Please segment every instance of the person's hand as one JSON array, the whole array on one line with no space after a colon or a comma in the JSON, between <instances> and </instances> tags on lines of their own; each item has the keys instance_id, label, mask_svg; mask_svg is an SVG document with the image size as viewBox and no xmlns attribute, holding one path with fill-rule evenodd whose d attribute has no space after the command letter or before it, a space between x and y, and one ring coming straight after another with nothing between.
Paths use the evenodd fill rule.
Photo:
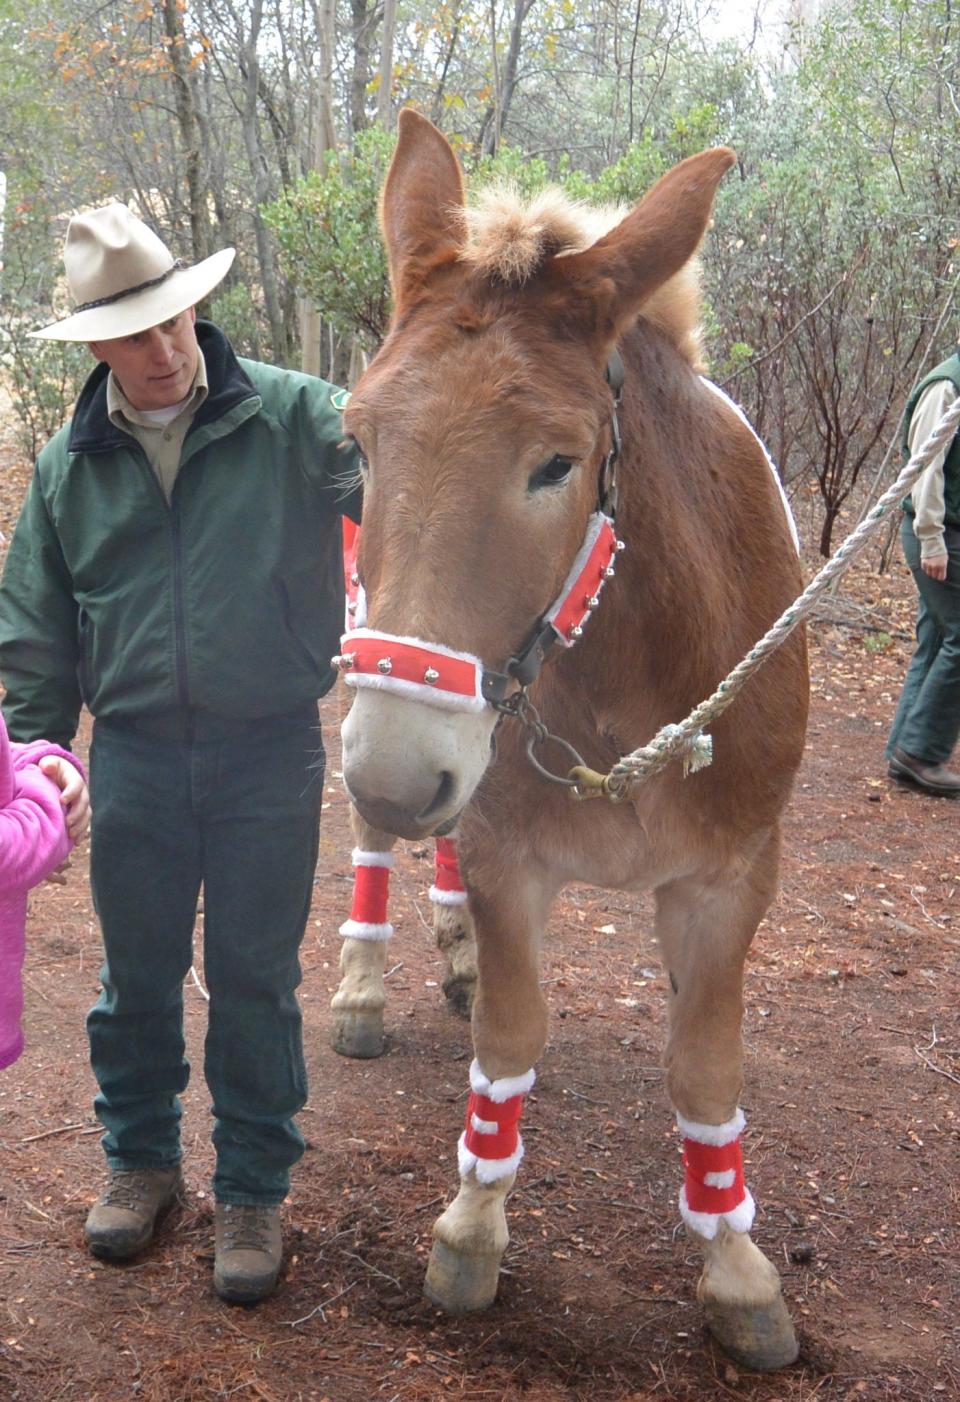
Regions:
<instances>
[{"instance_id":1,"label":"person's hand","mask_svg":"<svg viewBox=\"0 0 960 1402\"><path fill-rule=\"evenodd\" d=\"M921 568L929 577L942 582L946 580L949 556L945 553L921 559Z\"/></svg>"},{"instance_id":2,"label":"person's hand","mask_svg":"<svg viewBox=\"0 0 960 1402\"><path fill-rule=\"evenodd\" d=\"M45 878L46 882L54 885L65 886L67 881L66 874L67 870L73 865L69 856Z\"/></svg>"},{"instance_id":3,"label":"person's hand","mask_svg":"<svg viewBox=\"0 0 960 1402\"><path fill-rule=\"evenodd\" d=\"M79 842L86 833L90 823L90 806L87 785L76 767L63 757L48 754L39 760L39 768L60 790L60 802L65 811L67 832L73 842Z\"/></svg>"}]
</instances>

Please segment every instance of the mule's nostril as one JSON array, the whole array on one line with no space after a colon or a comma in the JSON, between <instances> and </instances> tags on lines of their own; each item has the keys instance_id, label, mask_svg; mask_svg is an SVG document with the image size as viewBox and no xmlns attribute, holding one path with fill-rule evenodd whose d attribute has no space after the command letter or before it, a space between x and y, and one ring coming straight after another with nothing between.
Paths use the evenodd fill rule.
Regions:
<instances>
[{"instance_id":1,"label":"mule's nostril","mask_svg":"<svg viewBox=\"0 0 960 1402\"><path fill-rule=\"evenodd\" d=\"M439 783L432 802L417 815L417 819L427 825L431 824L433 817L446 814L449 808L455 788L454 776L448 771L442 771Z\"/></svg>"}]
</instances>

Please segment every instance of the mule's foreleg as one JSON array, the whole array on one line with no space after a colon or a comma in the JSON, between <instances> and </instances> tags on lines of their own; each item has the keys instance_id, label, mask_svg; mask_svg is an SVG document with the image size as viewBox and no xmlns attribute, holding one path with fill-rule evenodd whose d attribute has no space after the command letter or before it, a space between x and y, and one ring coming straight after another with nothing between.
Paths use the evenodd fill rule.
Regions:
<instances>
[{"instance_id":1,"label":"mule's foreleg","mask_svg":"<svg viewBox=\"0 0 960 1402\"><path fill-rule=\"evenodd\" d=\"M352 809L351 824L356 845L353 852L354 886L350 917L340 928L343 941L340 958L341 982L331 1004L334 1016L331 1044L339 1054L360 1058L378 1057L384 1050L383 1012L386 998L384 980L387 942L394 932L388 918L389 874L393 864L392 849L397 839L371 827Z\"/></svg>"},{"instance_id":2,"label":"mule's foreleg","mask_svg":"<svg viewBox=\"0 0 960 1402\"><path fill-rule=\"evenodd\" d=\"M798 1353L797 1338L782 1298L778 1271L749 1238L755 1206L744 1180L740 1142L745 1119L737 1104L743 1079L741 1034L743 963L754 932L772 897L776 877L777 841L773 835L758 854L735 871L715 880L675 882L657 891L657 932L671 978L670 1027L666 1055L667 1083L684 1143L685 1180L680 1197L681 1214L691 1237L699 1243L706 1261L697 1290L710 1331L731 1356L749 1368L766 1371L792 1364Z\"/></svg>"},{"instance_id":3,"label":"mule's foreleg","mask_svg":"<svg viewBox=\"0 0 960 1402\"><path fill-rule=\"evenodd\" d=\"M476 1058L471 1068L465 1127L458 1146L460 1185L458 1195L434 1225L434 1242L424 1286L429 1299L455 1315L488 1306L495 1299L501 1260L509 1239L504 1206L524 1152L519 1127L524 1098L534 1082L533 1066L546 1044L547 1016L538 973L539 937L550 904L546 893L529 887L522 892L501 889L494 900L472 893L471 906L477 936L478 980L472 1020Z\"/></svg>"},{"instance_id":4,"label":"mule's foreleg","mask_svg":"<svg viewBox=\"0 0 960 1402\"><path fill-rule=\"evenodd\" d=\"M435 880L430 890L434 913L434 932L437 945L447 962L447 972L443 980L443 990L451 1010L463 1017L469 1017L472 1010L477 978L476 945L473 926L460 873L455 839L440 837L435 842Z\"/></svg>"}]
</instances>

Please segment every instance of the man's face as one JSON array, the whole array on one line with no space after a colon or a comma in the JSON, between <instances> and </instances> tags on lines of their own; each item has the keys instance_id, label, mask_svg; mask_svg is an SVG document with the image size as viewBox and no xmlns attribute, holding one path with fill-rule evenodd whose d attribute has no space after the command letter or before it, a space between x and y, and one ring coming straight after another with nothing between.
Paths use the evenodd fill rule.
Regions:
<instances>
[{"instance_id":1,"label":"man's face","mask_svg":"<svg viewBox=\"0 0 960 1402\"><path fill-rule=\"evenodd\" d=\"M196 372L199 353L195 330L195 308L190 308L173 318L138 334L88 343L92 354L110 367L131 405L140 410L162 409L177 403L188 394Z\"/></svg>"}]
</instances>

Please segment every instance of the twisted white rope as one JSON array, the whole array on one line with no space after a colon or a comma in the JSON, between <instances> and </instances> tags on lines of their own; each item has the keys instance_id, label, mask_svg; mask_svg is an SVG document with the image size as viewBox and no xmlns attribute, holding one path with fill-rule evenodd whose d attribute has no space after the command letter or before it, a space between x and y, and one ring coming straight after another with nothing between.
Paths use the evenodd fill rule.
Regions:
<instances>
[{"instance_id":1,"label":"twisted white rope","mask_svg":"<svg viewBox=\"0 0 960 1402\"><path fill-rule=\"evenodd\" d=\"M826 565L739 664L726 677L711 696L697 706L684 721L664 726L648 744L621 758L606 777L605 790L612 799L626 798L633 787L662 769L675 758L682 758L685 774L710 764L712 757L712 739L703 733L705 727L717 719L726 709L747 680L800 623L832 581L844 572L867 542L875 527L893 506L899 502L934 457L949 445L960 426L960 397L949 408L919 450L910 459L897 478Z\"/></svg>"}]
</instances>

